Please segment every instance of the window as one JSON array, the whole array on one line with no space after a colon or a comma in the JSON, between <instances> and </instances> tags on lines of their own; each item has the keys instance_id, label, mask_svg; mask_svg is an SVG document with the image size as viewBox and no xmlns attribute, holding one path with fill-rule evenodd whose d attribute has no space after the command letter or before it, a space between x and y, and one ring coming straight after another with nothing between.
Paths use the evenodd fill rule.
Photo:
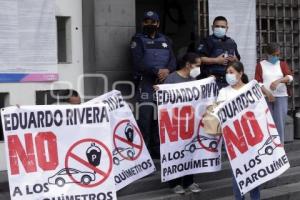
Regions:
<instances>
[{"instance_id":1,"label":"window","mask_svg":"<svg viewBox=\"0 0 300 200\"><path fill-rule=\"evenodd\" d=\"M8 106L9 98L9 94L7 93L0 93L0 109L5 107ZM0 141L3 141L4 140L3 131L1 119L1 115L0 118Z\"/></svg>"},{"instance_id":2,"label":"window","mask_svg":"<svg viewBox=\"0 0 300 200\"><path fill-rule=\"evenodd\" d=\"M79 95L77 91L73 90L66 89L64 90L52 90L36 91L36 105L46 105L59 104L63 104L67 102L71 96L77 96Z\"/></svg>"},{"instance_id":3,"label":"window","mask_svg":"<svg viewBox=\"0 0 300 200\"><path fill-rule=\"evenodd\" d=\"M281 48L282 59L286 60L289 65L294 72L294 80L293 84L294 92L294 96L290 98L289 107L290 111L300 107L299 84L299 60L300 56L299 49L300 45L299 41L300 33L299 19L300 15L299 13L300 9L300 0L291 0L282 2L278 0L269 1L265 0L256 0L257 8L257 49L258 61L266 57L264 49L268 43L276 42L276 43L280 44Z\"/></svg>"},{"instance_id":4,"label":"window","mask_svg":"<svg viewBox=\"0 0 300 200\"><path fill-rule=\"evenodd\" d=\"M58 63L71 63L72 61L71 39L71 18L69 17L62 16L58 16L56 17L57 25L57 49L58 59Z\"/></svg>"}]
</instances>

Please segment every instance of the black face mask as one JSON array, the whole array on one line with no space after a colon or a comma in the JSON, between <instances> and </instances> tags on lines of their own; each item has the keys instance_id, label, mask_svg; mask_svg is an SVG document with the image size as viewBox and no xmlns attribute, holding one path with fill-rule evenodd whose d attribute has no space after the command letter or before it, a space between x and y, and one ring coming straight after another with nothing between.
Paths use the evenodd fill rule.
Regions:
<instances>
[{"instance_id":1,"label":"black face mask","mask_svg":"<svg viewBox=\"0 0 300 200\"><path fill-rule=\"evenodd\" d=\"M156 31L157 33L158 27L155 25L144 25L143 28L143 32L148 35L154 34Z\"/></svg>"}]
</instances>

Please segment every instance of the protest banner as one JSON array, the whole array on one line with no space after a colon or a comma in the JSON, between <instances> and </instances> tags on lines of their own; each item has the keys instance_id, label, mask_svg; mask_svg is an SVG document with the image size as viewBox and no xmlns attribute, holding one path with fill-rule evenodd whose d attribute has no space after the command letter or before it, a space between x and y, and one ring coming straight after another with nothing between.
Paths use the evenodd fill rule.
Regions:
<instances>
[{"instance_id":1,"label":"protest banner","mask_svg":"<svg viewBox=\"0 0 300 200\"><path fill-rule=\"evenodd\" d=\"M96 105L35 106L8 107L1 110L1 116L4 133L7 156L7 165L11 199L14 200L34 200L38 199L49 200L71 199L84 200L116 200L116 193L112 170L113 166L113 161L111 152L112 146L112 139L110 127L110 122L108 108L103 104Z\"/></svg>"},{"instance_id":2,"label":"protest banner","mask_svg":"<svg viewBox=\"0 0 300 200\"><path fill-rule=\"evenodd\" d=\"M206 110L207 106L213 104L219 91L213 77L201 80L181 83L158 85L159 89L156 94L157 96L158 114L160 141L161 167L161 178L163 182L186 175L200 173L217 171L221 169L221 147L222 143L221 136L211 136L205 133L203 128L202 117Z\"/></svg>"},{"instance_id":3,"label":"protest banner","mask_svg":"<svg viewBox=\"0 0 300 200\"><path fill-rule=\"evenodd\" d=\"M215 110L214 115L219 118L222 128L223 136L227 152L234 175L242 195L265 182L275 178L287 170L290 166L282 144L281 143L277 130L261 89L257 81L254 80L241 88L236 95L234 95L228 100L220 104Z\"/></svg>"},{"instance_id":4,"label":"protest banner","mask_svg":"<svg viewBox=\"0 0 300 200\"><path fill-rule=\"evenodd\" d=\"M117 191L135 181L152 173L156 170L153 162L144 141L135 119L130 108L126 102L124 101L120 91L114 90L89 101L85 103L92 104L103 103L108 105L111 122L111 134L113 137L113 148L112 155L113 153L114 173L114 178Z\"/></svg>"}]
</instances>

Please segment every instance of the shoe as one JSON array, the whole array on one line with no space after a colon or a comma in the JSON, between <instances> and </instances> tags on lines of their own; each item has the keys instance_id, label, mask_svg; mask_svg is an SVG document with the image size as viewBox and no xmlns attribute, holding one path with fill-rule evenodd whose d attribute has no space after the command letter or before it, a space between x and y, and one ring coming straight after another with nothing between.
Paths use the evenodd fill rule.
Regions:
<instances>
[{"instance_id":1,"label":"shoe","mask_svg":"<svg viewBox=\"0 0 300 200\"><path fill-rule=\"evenodd\" d=\"M197 183L194 183L192 184L187 188L192 192L195 193L202 191L202 190Z\"/></svg>"},{"instance_id":2,"label":"shoe","mask_svg":"<svg viewBox=\"0 0 300 200\"><path fill-rule=\"evenodd\" d=\"M177 187L172 188L173 192L176 194L184 194L185 192L184 188L180 185L175 186Z\"/></svg>"}]
</instances>

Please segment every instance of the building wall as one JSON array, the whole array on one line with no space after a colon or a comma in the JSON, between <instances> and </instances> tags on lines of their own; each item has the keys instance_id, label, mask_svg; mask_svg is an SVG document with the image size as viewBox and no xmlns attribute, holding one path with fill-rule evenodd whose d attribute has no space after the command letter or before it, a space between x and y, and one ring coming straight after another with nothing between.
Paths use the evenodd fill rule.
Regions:
<instances>
[{"instance_id":1,"label":"building wall","mask_svg":"<svg viewBox=\"0 0 300 200\"><path fill-rule=\"evenodd\" d=\"M79 91L83 94L83 81L78 81L83 73L83 67L82 26L82 4L81 0L56 0L56 16L71 16L71 36L72 62L68 64L59 64L58 67L59 77L59 81L51 83L0 83L0 93L9 93L9 97L7 103L9 105L35 105L35 91L41 90L60 89L66 89L73 88ZM0 142L0 171L6 169L6 165L3 159L5 158L4 153L4 146L3 142Z\"/></svg>"},{"instance_id":2,"label":"building wall","mask_svg":"<svg viewBox=\"0 0 300 200\"><path fill-rule=\"evenodd\" d=\"M83 0L83 12L84 30L84 72L96 77L92 78L92 77L85 79L85 94L90 97L102 94L108 90L112 90L112 85L115 81L126 80L130 80L130 65L129 46L131 38L135 33L136 28L135 17L135 0L116 0L112 1L108 0ZM124 92L129 90L122 88Z\"/></svg>"},{"instance_id":3,"label":"building wall","mask_svg":"<svg viewBox=\"0 0 300 200\"><path fill-rule=\"evenodd\" d=\"M77 89L82 89L82 85L78 85L78 78L83 72L82 40L82 7L81 0L56 0L56 16L70 16L72 25L71 35L72 43L72 63L66 64L58 64L59 81L51 83L0 83L0 92L5 92L9 93L9 98L8 103L11 105L19 104L22 105L28 104L30 105L35 104L35 91L39 90L56 89L60 89L67 88L71 86ZM75 30L77 26L78 30Z\"/></svg>"}]
</instances>

